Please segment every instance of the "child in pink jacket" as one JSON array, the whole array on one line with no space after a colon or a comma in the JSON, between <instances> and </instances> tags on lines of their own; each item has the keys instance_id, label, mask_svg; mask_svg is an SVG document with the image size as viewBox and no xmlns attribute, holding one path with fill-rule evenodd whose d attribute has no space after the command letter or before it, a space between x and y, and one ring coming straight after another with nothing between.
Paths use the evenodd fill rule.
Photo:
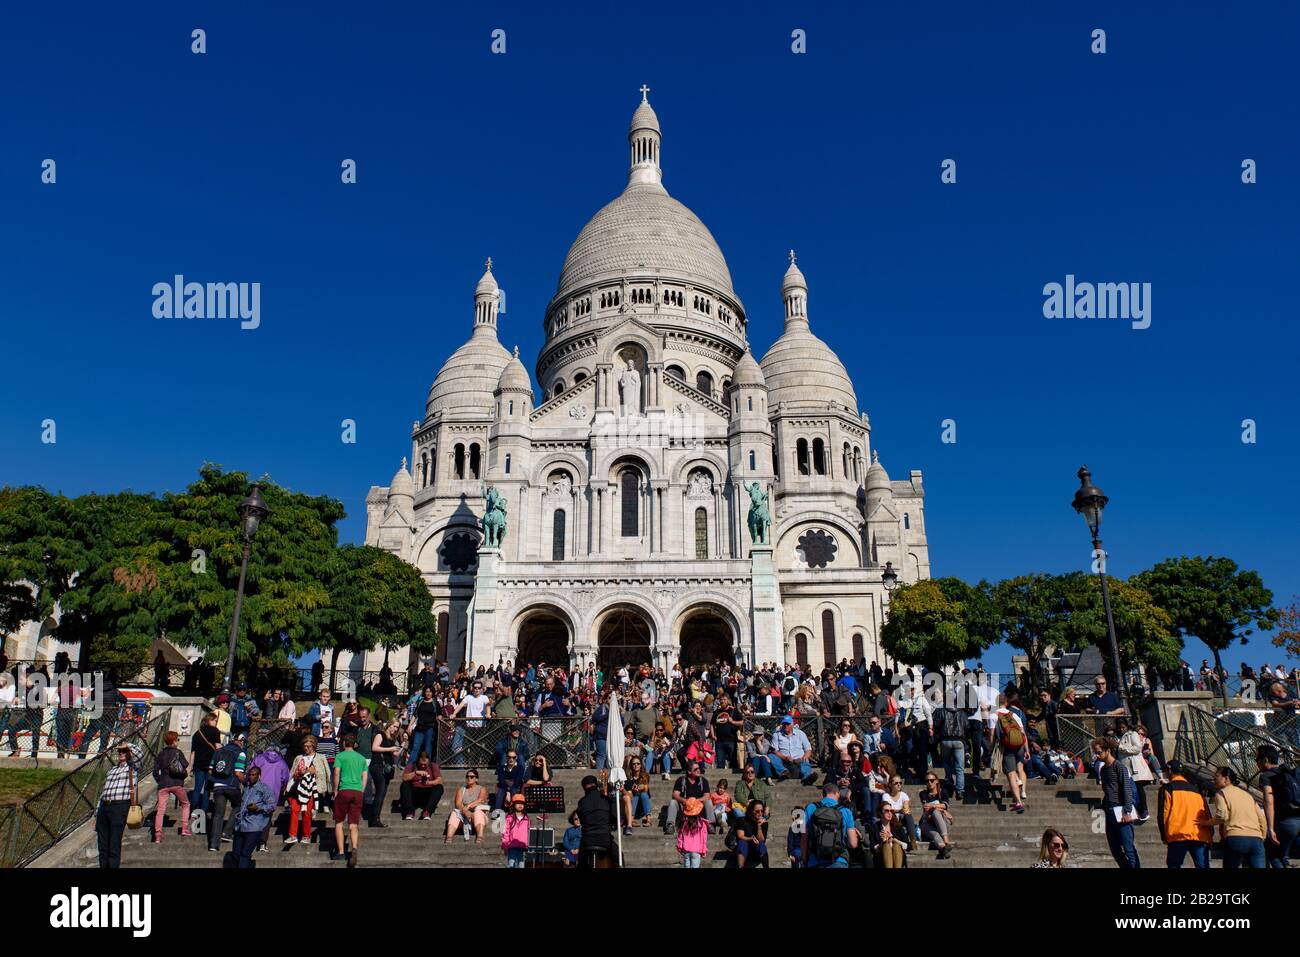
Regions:
<instances>
[{"instance_id":1,"label":"child in pink jacket","mask_svg":"<svg viewBox=\"0 0 1300 957\"><path fill-rule=\"evenodd\" d=\"M506 867L511 868L523 868L525 864L525 856L529 843L530 818L524 813L525 800L521 793L512 799L510 813L505 817L501 846L506 855Z\"/></svg>"},{"instance_id":2,"label":"child in pink jacket","mask_svg":"<svg viewBox=\"0 0 1300 957\"><path fill-rule=\"evenodd\" d=\"M697 798L689 798L684 802L683 813L683 821L678 830L677 845L684 868L699 869L703 858L707 852L708 834L708 825L703 818L703 801Z\"/></svg>"}]
</instances>

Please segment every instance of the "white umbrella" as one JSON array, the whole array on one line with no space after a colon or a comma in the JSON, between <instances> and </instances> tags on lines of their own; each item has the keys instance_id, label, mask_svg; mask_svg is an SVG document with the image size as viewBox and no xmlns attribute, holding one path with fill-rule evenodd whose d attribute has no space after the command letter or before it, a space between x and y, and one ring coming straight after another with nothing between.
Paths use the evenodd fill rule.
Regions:
<instances>
[{"instance_id":1,"label":"white umbrella","mask_svg":"<svg viewBox=\"0 0 1300 957\"><path fill-rule=\"evenodd\" d=\"M619 853L619 867L623 865L621 810L621 793L626 777L623 768L625 758L624 731L616 691L612 691L610 696L606 743L607 763L609 767L608 781L611 785L615 785L618 792L615 796L616 812L616 831Z\"/></svg>"}]
</instances>

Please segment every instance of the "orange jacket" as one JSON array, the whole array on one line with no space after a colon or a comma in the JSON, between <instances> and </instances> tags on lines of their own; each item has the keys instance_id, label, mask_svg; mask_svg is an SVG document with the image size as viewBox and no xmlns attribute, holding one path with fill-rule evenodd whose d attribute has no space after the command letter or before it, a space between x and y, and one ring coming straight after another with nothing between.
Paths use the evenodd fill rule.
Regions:
<instances>
[{"instance_id":1,"label":"orange jacket","mask_svg":"<svg viewBox=\"0 0 1300 957\"><path fill-rule=\"evenodd\" d=\"M1202 794L1181 775L1172 775L1170 782L1160 788L1158 799L1158 819L1161 838L1166 843L1181 841L1195 841L1210 844L1213 839L1213 820Z\"/></svg>"}]
</instances>

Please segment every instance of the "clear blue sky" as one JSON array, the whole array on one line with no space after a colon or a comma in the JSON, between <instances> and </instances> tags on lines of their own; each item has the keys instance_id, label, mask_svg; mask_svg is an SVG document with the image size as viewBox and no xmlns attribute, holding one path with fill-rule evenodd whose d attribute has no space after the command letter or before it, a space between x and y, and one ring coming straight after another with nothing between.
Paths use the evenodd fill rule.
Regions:
<instances>
[{"instance_id":1,"label":"clear blue sky","mask_svg":"<svg viewBox=\"0 0 1300 957\"><path fill-rule=\"evenodd\" d=\"M792 246L809 280L812 325L849 367L884 463L896 479L924 470L933 573L975 579L1086 567L1089 541L1069 502L1083 461L1112 498L1104 530L1113 572L1126 576L1168 555L1223 554L1260 571L1280 602L1297 593L1296 274L1300 147L1293 46L1300 22L1294 3L1259 3L1240 15L1213 5L1049 4L861 4L868 10L797 13L793 5L748 5L744 17L660 4L627 16L591 9L545 16L506 6L446 11L425 3L311 4L4 5L0 15L0 305L4 349L0 481L68 492L181 489L206 459L344 501L343 539L361 539L365 491L393 475L441 361L470 333L473 286L489 253L509 300L500 338L532 361L565 252L586 219L624 185L627 123L645 81L664 128L665 185L709 225L727 257L759 356L781 331L780 279ZM153 319L151 287L177 272L195 280L262 282L262 325ZM1152 283L1152 325L1043 318L1043 284L1079 280ZM1249 661L1277 660L1268 640L1251 639ZM359 184L339 183L343 158L359 162ZM57 160L58 185L41 185L40 162ZM1258 185L1241 184L1242 159L1258 161ZM1107 29L1107 54L1090 53L1092 28ZM208 53L190 53L192 28L206 28ZM491 30L507 30L507 54L489 53ZM944 158L958 161L957 185L939 183ZM791 54L792 29L806 29L808 54ZM1257 420L1258 443L1241 443L1242 419ZM340 442L342 419L357 421L358 443ZM57 445L40 443L45 418L57 421ZM945 418L957 420L957 444L940 443Z\"/></svg>"}]
</instances>

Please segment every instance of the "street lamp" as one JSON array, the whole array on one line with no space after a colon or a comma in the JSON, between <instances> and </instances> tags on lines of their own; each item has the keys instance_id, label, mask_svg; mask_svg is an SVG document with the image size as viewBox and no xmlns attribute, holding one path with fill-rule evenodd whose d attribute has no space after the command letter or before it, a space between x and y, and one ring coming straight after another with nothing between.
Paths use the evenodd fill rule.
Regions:
<instances>
[{"instance_id":1,"label":"street lamp","mask_svg":"<svg viewBox=\"0 0 1300 957\"><path fill-rule=\"evenodd\" d=\"M234 611L229 637L228 656L223 681L223 692L229 693L232 683L235 658L239 618L241 613L246 573L253 538L261 521L271 514L261 495L261 483L253 483L247 496L240 504L237 509L241 522L241 534L243 542L243 550Z\"/></svg>"},{"instance_id":2,"label":"street lamp","mask_svg":"<svg viewBox=\"0 0 1300 957\"><path fill-rule=\"evenodd\" d=\"M1085 464L1077 472L1080 483L1072 502L1073 508L1082 516L1089 528L1099 576L1113 669L1127 711L1132 715L1133 711L1129 697L1127 684L1121 665L1113 619L1104 559L1099 531L1103 511L1108 502L1108 498L1101 489L1092 484L1091 473Z\"/></svg>"},{"instance_id":3,"label":"street lamp","mask_svg":"<svg viewBox=\"0 0 1300 957\"><path fill-rule=\"evenodd\" d=\"M885 590L887 596L891 596L893 588L897 585L898 577L897 571L892 567L892 562L887 561L881 574L882 584ZM882 624L888 616L888 601L882 598ZM890 665L888 656L886 662L891 668L895 666Z\"/></svg>"}]
</instances>

